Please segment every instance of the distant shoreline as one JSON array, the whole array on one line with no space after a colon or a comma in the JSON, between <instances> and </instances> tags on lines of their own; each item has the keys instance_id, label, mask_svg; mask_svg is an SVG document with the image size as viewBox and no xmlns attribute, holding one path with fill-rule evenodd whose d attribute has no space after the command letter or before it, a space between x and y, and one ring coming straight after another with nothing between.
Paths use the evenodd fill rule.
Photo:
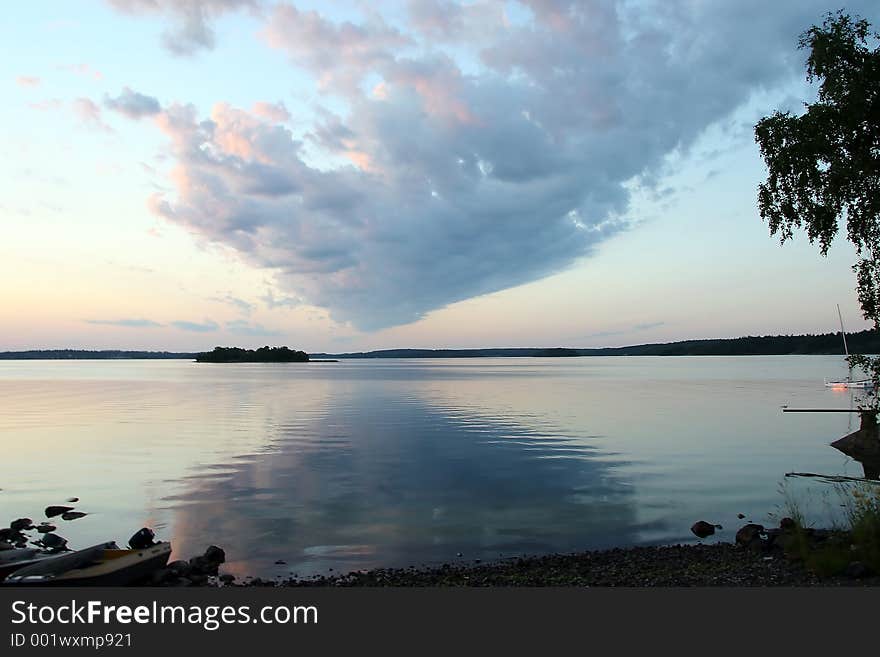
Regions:
<instances>
[{"instance_id":1,"label":"distant shoreline","mask_svg":"<svg viewBox=\"0 0 880 657\"><path fill-rule=\"evenodd\" d=\"M753 336L725 339L688 340L665 343L655 343L618 347L592 348L493 348L471 349L391 349L362 352L336 353L317 352L308 354L311 360L411 358L556 357L613 356L685 356L690 355L737 356L814 355L843 355L840 333L827 333L786 336ZM195 359L200 352L189 352L57 349L53 350L0 351L0 360L98 360L149 359ZM865 330L847 335L850 353L880 354L880 331Z\"/></svg>"}]
</instances>

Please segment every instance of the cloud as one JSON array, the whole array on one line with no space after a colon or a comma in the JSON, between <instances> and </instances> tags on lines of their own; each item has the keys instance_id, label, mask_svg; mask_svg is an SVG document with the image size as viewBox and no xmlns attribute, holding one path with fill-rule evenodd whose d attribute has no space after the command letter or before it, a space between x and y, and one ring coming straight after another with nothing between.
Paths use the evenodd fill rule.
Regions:
<instances>
[{"instance_id":1,"label":"cloud","mask_svg":"<svg viewBox=\"0 0 880 657\"><path fill-rule=\"evenodd\" d=\"M137 15L152 14L166 15L173 26L163 34L163 44L167 50L176 55L192 55L200 50L211 50L215 44L215 37L212 25L213 21L225 13L246 9L257 11L261 4L261 0L107 0L112 7L124 13Z\"/></svg>"},{"instance_id":2,"label":"cloud","mask_svg":"<svg viewBox=\"0 0 880 657\"><path fill-rule=\"evenodd\" d=\"M234 320L226 323L224 328L233 333L239 335L255 337L273 337L283 335L279 331L268 329L257 323L252 324L243 320Z\"/></svg>"},{"instance_id":3,"label":"cloud","mask_svg":"<svg viewBox=\"0 0 880 657\"><path fill-rule=\"evenodd\" d=\"M279 287L308 303L327 308L333 319L366 331L412 322L451 303L540 279L595 253L604 240L630 227L627 215L633 186L656 186L669 155L685 152L708 127L726 118L759 90L803 77L803 54L796 51L797 34L821 17L826 7L817 1L771 6L752 0L736 3L717 0L685 6L673 3L529 1L527 19L497 19L487 27L480 23L485 7L438 2L412 5L410 30L371 12L361 23L336 21L283 4L268 16L264 39L313 76L319 89L334 97L335 114L325 110L304 134L297 134L256 108L252 112L218 101L207 117L186 103L169 105L155 117L176 163L172 192L151 197L152 210L209 241L232 247L248 263L274 271ZM486 36L477 42L467 38L477 30ZM309 157L320 151L320 167Z\"/></svg>"},{"instance_id":4,"label":"cloud","mask_svg":"<svg viewBox=\"0 0 880 657\"><path fill-rule=\"evenodd\" d=\"M234 296L230 294L223 295L225 296L211 297L208 299L211 301L227 304L235 308L244 314L248 315L254 310L254 304L248 302L240 298Z\"/></svg>"},{"instance_id":5,"label":"cloud","mask_svg":"<svg viewBox=\"0 0 880 657\"><path fill-rule=\"evenodd\" d=\"M253 114L278 123L282 123L290 120L291 116L283 102L273 103L275 104L261 101L254 103L252 109Z\"/></svg>"},{"instance_id":6,"label":"cloud","mask_svg":"<svg viewBox=\"0 0 880 657\"><path fill-rule=\"evenodd\" d=\"M41 81L40 77L30 76L19 76L16 78L16 82L19 86L26 87L35 87L40 85Z\"/></svg>"},{"instance_id":7,"label":"cloud","mask_svg":"<svg viewBox=\"0 0 880 657\"><path fill-rule=\"evenodd\" d=\"M89 319L84 321L90 324L101 325L107 325L131 328L148 328L161 327L163 325L154 321L146 319L116 319L112 320L108 319Z\"/></svg>"},{"instance_id":8,"label":"cloud","mask_svg":"<svg viewBox=\"0 0 880 657\"><path fill-rule=\"evenodd\" d=\"M113 132L112 128L103 121L100 107L91 100L87 98L81 97L72 101L72 108L75 114L83 125L90 128L106 132Z\"/></svg>"},{"instance_id":9,"label":"cloud","mask_svg":"<svg viewBox=\"0 0 880 657\"><path fill-rule=\"evenodd\" d=\"M118 112L132 119L138 119L157 114L162 110L157 99L134 91L126 86L117 98L106 96L104 100L104 106L113 111Z\"/></svg>"},{"instance_id":10,"label":"cloud","mask_svg":"<svg viewBox=\"0 0 880 657\"><path fill-rule=\"evenodd\" d=\"M276 294L271 288L267 288L266 294L260 297L268 309L273 309L281 307L286 307L290 308L299 306L303 304L303 300L297 297L284 295L276 296Z\"/></svg>"},{"instance_id":11,"label":"cloud","mask_svg":"<svg viewBox=\"0 0 880 657\"><path fill-rule=\"evenodd\" d=\"M212 320L206 320L202 323L199 323L187 321L177 321L171 322L171 325L182 330L194 332L212 332L218 330L219 326L217 323Z\"/></svg>"}]
</instances>

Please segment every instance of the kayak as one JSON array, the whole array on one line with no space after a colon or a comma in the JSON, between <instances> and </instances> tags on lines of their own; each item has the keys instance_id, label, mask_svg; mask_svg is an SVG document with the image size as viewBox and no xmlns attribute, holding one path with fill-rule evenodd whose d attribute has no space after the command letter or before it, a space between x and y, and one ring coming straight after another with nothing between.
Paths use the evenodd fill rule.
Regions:
<instances>
[{"instance_id":1,"label":"kayak","mask_svg":"<svg viewBox=\"0 0 880 657\"><path fill-rule=\"evenodd\" d=\"M123 586L144 581L154 572L167 564L171 551L171 543L159 543L143 549L121 549L113 542L102 544L56 557L41 560L36 563L17 569L3 580L3 585L20 586Z\"/></svg>"}]
</instances>

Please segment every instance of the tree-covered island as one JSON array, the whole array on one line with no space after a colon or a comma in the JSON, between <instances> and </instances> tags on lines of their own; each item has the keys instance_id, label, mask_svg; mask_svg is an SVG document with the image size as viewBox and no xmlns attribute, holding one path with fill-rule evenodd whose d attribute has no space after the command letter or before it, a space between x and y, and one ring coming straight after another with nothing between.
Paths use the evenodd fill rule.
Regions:
<instances>
[{"instance_id":1,"label":"tree-covered island","mask_svg":"<svg viewBox=\"0 0 880 657\"><path fill-rule=\"evenodd\" d=\"M223 363L242 363L249 362L253 363L278 362L309 362L309 355L302 351L292 350L285 346L277 347L265 346L255 350L245 349L234 347L221 347L217 346L213 351L196 354L196 362Z\"/></svg>"}]
</instances>

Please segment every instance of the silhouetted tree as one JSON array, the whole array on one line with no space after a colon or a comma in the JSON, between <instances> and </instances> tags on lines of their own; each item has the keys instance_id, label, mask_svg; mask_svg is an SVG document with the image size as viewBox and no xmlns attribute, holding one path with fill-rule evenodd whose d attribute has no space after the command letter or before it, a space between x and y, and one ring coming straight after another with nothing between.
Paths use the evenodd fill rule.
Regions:
<instances>
[{"instance_id":1,"label":"silhouetted tree","mask_svg":"<svg viewBox=\"0 0 880 657\"><path fill-rule=\"evenodd\" d=\"M800 35L799 47L811 50L806 65L808 82L820 82L817 101L805 104L806 111L800 116L778 111L758 122L755 128L755 137L768 168L767 180L759 185L758 204L761 216L768 222L771 235L779 235L781 243L791 238L795 230L805 229L811 243L818 242L821 254L825 255L841 221L845 220L848 239L855 247L859 259L853 266L857 282L856 288L863 316L880 329L880 49L876 46L879 36L867 21L838 12L828 14L821 27L813 26ZM849 364L865 368L880 385L880 359L854 355Z\"/></svg>"}]
</instances>

